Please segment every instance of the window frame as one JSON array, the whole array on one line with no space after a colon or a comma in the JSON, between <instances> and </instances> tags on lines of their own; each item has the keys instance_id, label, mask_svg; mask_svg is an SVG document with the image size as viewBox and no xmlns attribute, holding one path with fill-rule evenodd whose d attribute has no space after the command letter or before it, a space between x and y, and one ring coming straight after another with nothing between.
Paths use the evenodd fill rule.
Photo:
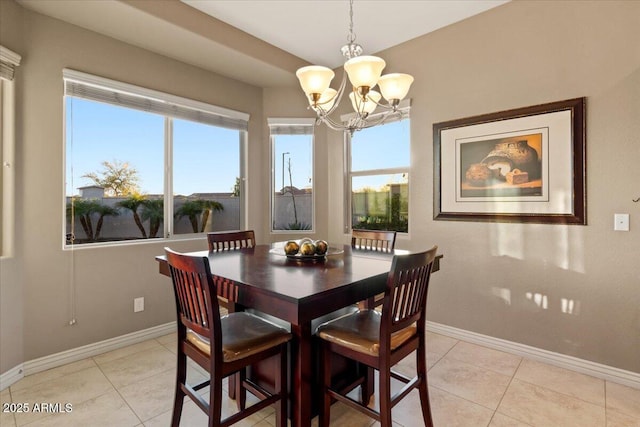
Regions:
<instances>
[{"instance_id":1,"label":"window frame","mask_svg":"<svg viewBox=\"0 0 640 427\"><path fill-rule=\"evenodd\" d=\"M352 170L352 134L347 131L344 132L343 145L344 166L343 173L344 187L344 207L343 230L345 234L349 234L353 232L352 224L353 202L352 191L352 179L355 177L380 175L406 173L408 178L407 186L408 186L407 202L411 207L410 187L411 189L411 133L409 128L409 164L405 167L399 167L375 169L370 169L355 171ZM399 114L391 117L381 123L371 127L372 128L404 120L410 120L410 99L405 99L401 103L398 109ZM408 223L408 232L396 232L400 235L408 236L410 233L410 228ZM343 122L346 122L352 114L341 116ZM371 116L375 121L375 114Z\"/></svg>"},{"instance_id":2,"label":"window frame","mask_svg":"<svg viewBox=\"0 0 640 427\"><path fill-rule=\"evenodd\" d=\"M316 225L316 217L315 213L316 207L315 174L315 119L309 118L268 118L267 122L269 129L270 153L270 168L271 172L270 176L269 219L269 230L271 234L311 234L315 233ZM311 229L307 230L277 230L273 228L274 218L276 181L275 172L276 168L275 147L275 137L278 135L311 135L311 175L312 179L311 220ZM278 129L278 133L273 133L274 128ZM288 127L290 133L285 133Z\"/></svg>"},{"instance_id":3,"label":"window frame","mask_svg":"<svg viewBox=\"0 0 640 427\"><path fill-rule=\"evenodd\" d=\"M62 233L63 250L72 250L116 246L146 244L170 241L201 239L205 233L197 233L175 234L173 216L174 207L173 180L173 121L177 119L237 130L239 135L238 150L240 189L240 203L239 224L240 228L246 228L247 214L246 178L247 174L246 152L248 141L248 128L249 114L154 90L69 69L63 69L63 81L65 86L63 100L63 174ZM163 221L162 237L145 239L120 240L75 244L66 242L67 218L66 208L67 198L66 190L67 172L67 113L66 101L69 96L96 102L102 102L108 105L159 114L164 118L163 130L164 134L163 149L164 165L163 182L164 218L171 219ZM83 96L73 92L85 88L88 92L88 96ZM110 97L116 100L118 96L124 97L125 102L109 102ZM69 89L68 84L78 85Z\"/></svg>"},{"instance_id":4,"label":"window frame","mask_svg":"<svg viewBox=\"0 0 640 427\"><path fill-rule=\"evenodd\" d=\"M1 191L0 202L0 258L10 258L14 256L15 246L15 180L15 121L16 105L14 73L16 67L20 65L21 56L0 44L0 187Z\"/></svg>"}]
</instances>

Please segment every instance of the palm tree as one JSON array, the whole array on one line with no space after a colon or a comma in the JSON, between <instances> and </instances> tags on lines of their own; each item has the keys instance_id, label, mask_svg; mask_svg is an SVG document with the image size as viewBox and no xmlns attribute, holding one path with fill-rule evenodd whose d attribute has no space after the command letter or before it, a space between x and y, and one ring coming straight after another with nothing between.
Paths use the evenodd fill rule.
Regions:
<instances>
[{"instance_id":1,"label":"palm tree","mask_svg":"<svg viewBox=\"0 0 640 427\"><path fill-rule=\"evenodd\" d=\"M147 234L140 217L138 213L138 208L144 204L146 200L146 196L141 195L137 194L132 194L127 198L117 203L117 205L129 210L133 213L133 218L135 222L143 237L143 238L147 238Z\"/></svg>"},{"instance_id":2,"label":"palm tree","mask_svg":"<svg viewBox=\"0 0 640 427\"><path fill-rule=\"evenodd\" d=\"M201 227L200 232L204 232L207 223L212 211L222 211L224 208L222 204L216 201L208 200L200 200L201 205L203 209Z\"/></svg>"},{"instance_id":3,"label":"palm tree","mask_svg":"<svg viewBox=\"0 0 640 427\"><path fill-rule=\"evenodd\" d=\"M187 217L190 222L194 233L204 232L208 219L212 211L221 211L224 209L222 204L216 201L199 199L193 200L186 200L181 207L176 210L175 217L180 220L183 217ZM202 220L200 229L198 226L198 220L200 216Z\"/></svg>"},{"instance_id":4,"label":"palm tree","mask_svg":"<svg viewBox=\"0 0 640 427\"><path fill-rule=\"evenodd\" d=\"M149 238L156 238L159 230L161 222L163 221L164 215L164 207L162 199L147 199L143 201L142 206L141 217L142 221L149 221Z\"/></svg>"},{"instance_id":5,"label":"palm tree","mask_svg":"<svg viewBox=\"0 0 640 427\"><path fill-rule=\"evenodd\" d=\"M68 204L66 209L67 213L67 218L77 217L78 218L88 240L93 240L93 228L91 224L91 212L93 211L93 207L96 202L95 200L89 200L72 198ZM75 232L72 228L71 233Z\"/></svg>"},{"instance_id":6,"label":"palm tree","mask_svg":"<svg viewBox=\"0 0 640 427\"><path fill-rule=\"evenodd\" d=\"M95 233L94 238L96 241L99 240L101 230L103 222L105 216L115 216L119 215L119 211L116 208L98 203L97 210L96 208L96 213L99 215Z\"/></svg>"},{"instance_id":7,"label":"palm tree","mask_svg":"<svg viewBox=\"0 0 640 427\"><path fill-rule=\"evenodd\" d=\"M73 198L67 205L67 217L71 217L72 215L78 218L84 231L86 236L89 241L96 241L99 239L103 221L105 216L115 216L119 214L118 210L115 208L110 206L104 205L96 199L79 199ZM96 215L98 215L98 219L94 233L93 229L92 217Z\"/></svg>"}]
</instances>

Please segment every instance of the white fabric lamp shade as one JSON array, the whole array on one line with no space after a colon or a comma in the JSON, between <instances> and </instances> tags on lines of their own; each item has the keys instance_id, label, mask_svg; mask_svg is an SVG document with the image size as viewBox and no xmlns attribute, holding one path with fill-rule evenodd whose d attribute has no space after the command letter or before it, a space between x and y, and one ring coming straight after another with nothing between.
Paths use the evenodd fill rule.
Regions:
<instances>
[{"instance_id":1,"label":"white fabric lamp shade","mask_svg":"<svg viewBox=\"0 0 640 427\"><path fill-rule=\"evenodd\" d=\"M384 60L381 58L373 56L359 56L348 60L344 65L344 68L348 75L349 79L354 87L358 88L363 87L367 87L371 88L376 85L386 64Z\"/></svg>"},{"instance_id":2,"label":"white fabric lamp shade","mask_svg":"<svg viewBox=\"0 0 640 427\"><path fill-rule=\"evenodd\" d=\"M328 88L335 74L329 67L319 66L312 65L303 67L297 70L296 75L304 92L309 96L312 94L323 94Z\"/></svg>"},{"instance_id":3,"label":"white fabric lamp shade","mask_svg":"<svg viewBox=\"0 0 640 427\"><path fill-rule=\"evenodd\" d=\"M366 96L366 101L363 101L362 96L361 96L355 92L351 92L349 96L354 110L359 113L365 113L369 114L373 112L381 98L381 94L378 91L370 90Z\"/></svg>"},{"instance_id":4,"label":"white fabric lamp shade","mask_svg":"<svg viewBox=\"0 0 640 427\"><path fill-rule=\"evenodd\" d=\"M325 112L332 108L336 100L337 91L332 88L327 88L321 95L317 103L317 107L321 108ZM308 99L310 104L314 110L318 109L315 107L312 99Z\"/></svg>"},{"instance_id":5,"label":"white fabric lamp shade","mask_svg":"<svg viewBox=\"0 0 640 427\"><path fill-rule=\"evenodd\" d=\"M397 100L401 100L405 98L414 79L411 75L400 73L392 73L382 76L378 81L378 85L382 95L388 101Z\"/></svg>"}]
</instances>

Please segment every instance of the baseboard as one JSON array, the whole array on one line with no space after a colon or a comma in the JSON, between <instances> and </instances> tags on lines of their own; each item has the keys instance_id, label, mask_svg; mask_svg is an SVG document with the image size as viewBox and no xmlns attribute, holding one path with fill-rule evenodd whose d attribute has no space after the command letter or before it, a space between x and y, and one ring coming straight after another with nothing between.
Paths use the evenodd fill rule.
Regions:
<instances>
[{"instance_id":1,"label":"baseboard","mask_svg":"<svg viewBox=\"0 0 640 427\"><path fill-rule=\"evenodd\" d=\"M90 357L150 339L155 338L174 332L176 329L176 322L170 322L165 324L138 331L102 341L39 358L23 363L0 375L0 390L3 390L19 380L23 377Z\"/></svg>"},{"instance_id":2,"label":"baseboard","mask_svg":"<svg viewBox=\"0 0 640 427\"><path fill-rule=\"evenodd\" d=\"M433 322L427 322L427 330L436 333L498 350L532 359L635 388L640 389L640 374L569 356L461 329ZM113 338L62 352L29 361L19 365L0 375L0 390L3 390L24 377L39 372L140 342L165 335L175 331L175 321L165 324Z\"/></svg>"},{"instance_id":3,"label":"baseboard","mask_svg":"<svg viewBox=\"0 0 640 427\"><path fill-rule=\"evenodd\" d=\"M624 370L578 358L530 346L485 335L437 323L428 321L426 327L428 331L436 333L513 354L564 368L635 388L640 389L640 373Z\"/></svg>"},{"instance_id":4,"label":"baseboard","mask_svg":"<svg viewBox=\"0 0 640 427\"><path fill-rule=\"evenodd\" d=\"M10 386L24 377L24 373L23 364L20 364L15 367L5 372L0 375L0 391L4 390Z\"/></svg>"},{"instance_id":5,"label":"baseboard","mask_svg":"<svg viewBox=\"0 0 640 427\"><path fill-rule=\"evenodd\" d=\"M176 325L175 321L164 324L120 336L65 351L25 362L24 365L24 375L26 376L49 369L80 360L150 339L159 337L176 331Z\"/></svg>"}]
</instances>

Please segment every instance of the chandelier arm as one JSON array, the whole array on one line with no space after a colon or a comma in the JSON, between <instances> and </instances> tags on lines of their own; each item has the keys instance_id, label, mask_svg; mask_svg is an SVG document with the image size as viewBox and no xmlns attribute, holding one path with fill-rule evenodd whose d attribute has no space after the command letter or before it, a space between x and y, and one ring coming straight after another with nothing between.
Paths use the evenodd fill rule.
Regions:
<instances>
[{"instance_id":1,"label":"chandelier arm","mask_svg":"<svg viewBox=\"0 0 640 427\"><path fill-rule=\"evenodd\" d=\"M336 120L326 115L321 115L323 116L318 116L318 120L323 123L328 127L333 130L338 131L349 131L352 135L355 130L360 129L361 123L366 123L366 121L362 121L359 116L349 119L346 123Z\"/></svg>"},{"instance_id":2,"label":"chandelier arm","mask_svg":"<svg viewBox=\"0 0 640 427\"><path fill-rule=\"evenodd\" d=\"M331 129L337 131L343 131L350 130L350 128L342 123L337 122L330 117L326 116L322 116L324 117L319 117L319 120L326 125Z\"/></svg>"},{"instance_id":3,"label":"chandelier arm","mask_svg":"<svg viewBox=\"0 0 640 427\"><path fill-rule=\"evenodd\" d=\"M364 120L362 126L359 128L361 129L373 127L383 123L393 112L389 111L391 112L380 114L378 118L375 119L377 120Z\"/></svg>"},{"instance_id":4,"label":"chandelier arm","mask_svg":"<svg viewBox=\"0 0 640 427\"><path fill-rule=\"evenodd\" d=\"M342 80L339 88L334 98L334 102L331 108L327 111L326 111L325 115L328 115L332 113L337 108L341 101L346 85L347 78L346 73L343 69L343 71Z\"/></svg>"},{"instance_id":5,"label":"chandelier arm","mask_svg":"<svg viewBox=\"0 0 640 427\"><path fill-rule=\"evenodd\" d=\"M369 99L376 104L379 107L389 112L394 112L398 110L397 106L399 106L397 102L394 104L390 102L384 103L378 102L373 99Z\"/></svg>"}]
</instances>

